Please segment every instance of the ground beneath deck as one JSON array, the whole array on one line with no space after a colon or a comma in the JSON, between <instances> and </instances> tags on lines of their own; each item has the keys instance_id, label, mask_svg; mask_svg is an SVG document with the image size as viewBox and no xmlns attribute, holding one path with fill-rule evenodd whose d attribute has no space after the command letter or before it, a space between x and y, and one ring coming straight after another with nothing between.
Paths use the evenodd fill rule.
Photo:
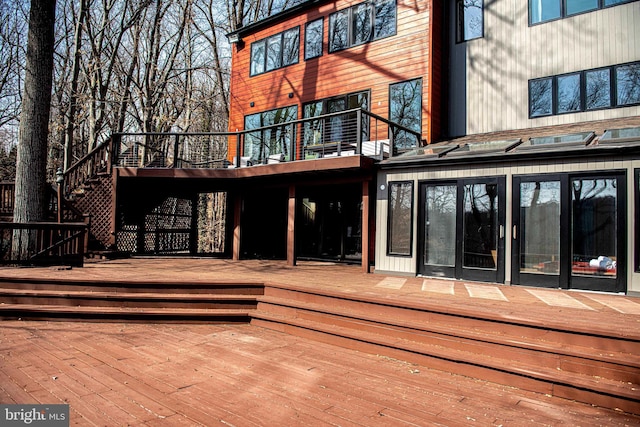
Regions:
<instances>
[{"instance_id":1,"label":"ground beneath deck","mask_svg":"<svg viewBox=\"0 0 640 427\"><path fill-rule=\"evenodd\" d=\"M66 403L70 405L71 425L121 426L228 425L234 426L359 425L363 426L434 425L528 426L532 425L605 426L639 425L640 417L432 370L427 367L314 342L249 325L191 325L5 321L0 327L0 403Z\"/></svg>"}]
</instances>

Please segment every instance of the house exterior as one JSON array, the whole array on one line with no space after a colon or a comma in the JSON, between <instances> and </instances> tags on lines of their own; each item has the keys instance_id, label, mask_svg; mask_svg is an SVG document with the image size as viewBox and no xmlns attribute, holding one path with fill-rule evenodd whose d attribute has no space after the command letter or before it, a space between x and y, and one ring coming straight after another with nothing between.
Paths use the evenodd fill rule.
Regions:
<instances>
[{"instance_id":1,"label":"house exterior","mask_svg":"<svg viewBox=\"0 0 640 427\"><path fill-rule=\"evenodd\" d=\"M381 162L378 175L375 271L522 285L640 294L638 199L640 182L640 129L640 4L636 2L594 2L531 0L524 2L462 0L449 3L447 52L449 59L448 109L447 141Z\"/></svg>"},{"instance_id":2,"label":"house exterior","mask_svg":"<svg viewBox=\"0 0 640 427\"><path fill-rule=\"evenodd\" d=\"M428 0L404 4L393 0L356 2L312 0L229 34L232 45L232 69L229 132L254 131L229 141L229 160L254 171L278 167L268 179L257 179L239 192L240 227L248 238L239 242L243 256L285 256L293 264L297 258L359 262L367 272L373 260L375 214L371 194L375 189L375 159L389 156L389 150L408 150L442 135L444 119L441 108L444 87L436 83L444 65L443 57L430 55L432 44L444 35L440 14ZM277 238L262 240L263 225L250 232L254 224L264 224L266 217L275 236L289 236L277 253L270 253Z\"/></svg>"},{"instance_id":3,"label":"house exterior","mask_svg":"<svg viewBox=\"0 0 640 427\"><path fill-rule=\"evenodd\" d=\"M257 222L270 205L289 206L287 258L357 259L366 271L372 259L376 272L485 281L508 284L640 294L638 202L640 159L640 7L637 1L597 0L531 0L524 2L461 0L447 2L378 0L374 1L329 1L313 0L228 34L233 46L229 132L256 130L230 142L229 155L238 165L286 162L288 168L275 172L281 180L267 188L255 180L254 196L244 193L245 215L245 224ZM349 158L365 158L365 146L374 148L373 163ZM269 191L281 187L280 203Z\"/></svg>"}]
</instances>

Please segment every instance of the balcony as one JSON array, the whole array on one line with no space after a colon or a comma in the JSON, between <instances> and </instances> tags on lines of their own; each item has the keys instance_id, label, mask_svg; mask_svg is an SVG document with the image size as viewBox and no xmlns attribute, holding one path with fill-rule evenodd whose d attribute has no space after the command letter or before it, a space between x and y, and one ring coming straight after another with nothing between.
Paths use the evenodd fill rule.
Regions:
<instances>
[{"instance_id":1,"label":"balcony","mask_svg":"<svg viewBox=\"0 0 640 427\"><path fill-rule=\"evenodd\" d=\"M304 119L285 122L237 132L199 133L122 133L114 135L114 165L132 168L230 169L304 161L337 158L352 156L363 156L378 160L395 156L423 144L419 133L360 108Z\"/></svg>"}]
</instances>

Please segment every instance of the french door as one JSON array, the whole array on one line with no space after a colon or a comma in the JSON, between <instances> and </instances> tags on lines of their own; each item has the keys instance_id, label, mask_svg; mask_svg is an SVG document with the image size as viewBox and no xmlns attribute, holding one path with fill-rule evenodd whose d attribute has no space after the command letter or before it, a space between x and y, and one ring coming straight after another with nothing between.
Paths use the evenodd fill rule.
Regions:
<instances>
[{"instance_id":1,"label":"french door","mask_svg":"<svg viewBox=\"0 0 640 427\"><path fill-rule=\"evenodd\" d=\"M504 177L490 177L488 178L460 179L455 181L427 182L420 183L420 206L419 273L424 275L493 282L504 282L504 238L505 198Z\"/></svg>"},{"instance_id":2,"label":"french door","mask_svg":"<svg viewBox=\"0 0 640 427\"><path fill-rule=\"evenodd\" d=\"M626 181L623 173L602 174L591 174L532 176L514 177L512 248L512 283L521 285L614 292L622 292L626 289L625 274L626 262L625 207Z\"/></svg>"}]
</instances>

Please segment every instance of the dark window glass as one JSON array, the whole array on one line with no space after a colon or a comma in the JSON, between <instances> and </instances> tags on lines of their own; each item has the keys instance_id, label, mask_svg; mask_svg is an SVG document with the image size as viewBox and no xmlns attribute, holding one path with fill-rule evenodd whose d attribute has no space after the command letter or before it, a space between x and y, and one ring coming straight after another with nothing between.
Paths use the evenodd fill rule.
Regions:
<instances>
[{"instance_id":1,"label":"dark window glass","mask_svg":"<svg viewBox=\"0 0 640 427\"><path fill-rule=\"evenodd\" d=\"M529 83L529 95L530 117L538 117L550 115L553 113L552 78L544 78L546 79L531 80Z\"/></svg>"},{"instance_id":2,"label":"dark window glass","mask_svg":"<svg viewBox=\"0 0 640 427\"><path fill-rule=\"evenodd\" d=\"M265 70L265 40L261 40L263 41L256 42L251 45L251 55L250 74L255 75L263 73Z\"/></svg>"},{"instance_id":3,"label":"dark window glass","mask_svg":"<svg viewBox=\"0 0 640 427\"><path fill-rule=\"evenodd\" d=\"M340 11L329 16L329 52L333 52L339 50L344 49L348 47L348 23L349 9Z\"/></svg>"},{"instance_id":4,"label":"dark window glass","mask_svg":"<svg viewBox=\"0 0 640 427\"><path fill-rule=\"evenodd\" d=\"M415 131L421 134L422 104L422 94L421 79L418 79L390 85L390 115L389 120L393 122ZM394 141L394 146L400 148L407 148L416 146L418 142L415 136L394 127L393 131Z\"/></svg>"},{"instance_id":5,"label":"dark window glass","mask_svg":"<svg viewBox=\"0 0 640 427\"><path fill-rule=\"evenodd\" d=\"M559 76L557 79L557 113L563 113L579 111L581 110L580 74Z\"/></svg>"},{"instance_id":6,"label":"dark window glass","mask_svg":"<svg viewBox=\"0 0 640 427\"><path fill-rule=\"evenodd\" d=\"M305 38L305 59L308 59L321 56L322 55L323 41L323 19L319 19L309 23L306 27Z\"/></svg>"},{"instance_id":7,"label":"dark window glass","mask_svg":"<svg viewBox=\"0 0 640 427\"><path fill-rule=\"evenodd\" d=\"M629 2L631 0L604 0L604 5L605 7Z\"/></svg>"},{"instance_id":8,"label":"dark window glass","mask_svg":"<svg viewBox=\"0 0 640 427\"><path fill-rule=\"evenodd\" d=\"M496 258L499 228L498 223L498 197L497 184L480 183L464 185L463 239L462 243L463 261L463 267L490 269L494 270L498 267Z\"/></svg>"},{"instance_id":9,"label":"dark window glass","mask_svg":"<svg viewBox=\"0 0 640 427\"><path fill-rule=\"evenodd\" d=\"M598 8L598 0L566 0L566 14L569 15L590 11Z\"/></svg>"},{"instance_id":10,"label":"dark window glass","mask_svg":"<svg viewBox=\"0 0 640 427\"><path fill-rule=\"evenodd\" d=\"M560 0L529 0L530 11L529 9L531 24L538 23L560 18L561 14L561 7Z\"/></svg>"},{"instance_id":11,"label":"dark window glass","mask_svg":"<svg viewBox=\"0 0 640 427\"><path fill-rule=\"evenodd\" d=\"M267 44L266 70L269 71L282 67L281 57L282 58L282 34L277 34L277 35L270 37L266 40Z\"/></svg>"},{"instance_id":12,"label":"dark window glass","mask_svg":"<svg viewBox=\"0 0 640 427\"><path fill-rule=\"evenodd\" d=\"M384 0L375 2L375 10L374 33L373 37L377 39L390 36L395 35L396 31L396 5L395 0Z\"/></svg>"},{"instance_id":13,"label":"dark window glass","mask_svg":"<svg viewBox=\"0 0 640 427\"><path fill-rule=\"evenodd\" d=\"M308 122L305 122L303 128L304 144L305 146L321 144L322 142L322 130L323 128L321 119ZM316 117L322 115L323 111L323 101L317 101L311 103L305 104L303 111L304 118Z\"/></svg>"},{"instance_id":14,"label":"dark window glass","mask_svg":"<svg viewBox=\"0 0 640 427\"><path fill-rule=\"evenodd\" d=\"M611 92L610 69L603 69L588 71L585 73L586 85L586 109L588 110L592 109L607 108L611 106Z\"/></svg>"},{"instance_id":15,"label":"dark window glass","mask_svg":"<svg viewBox=\"0 0 640 427\"><path fill-rule=\"evenodd\" d=\"M615 68L616 76L617 105L630 105L640 103L640 63L635 63L626 65L619 66Z\"/></svg>"},{"instance_id":16,"label":"dark window glass","mask_svg":"<svg viewBox=\"0 0 640 427\"><path fill-rule=\"evenodd\" d=\"M253 163L261 163L265 162L269 155L281 154L286 158L290 158L291 134L291 130L290 126L283 125L246 134L244 144L244 151L243 156L250 157ZM255 129L277 124L290 122L297 119L297 106L290 106L251 115L245 117L245 130Z\"/></svg>"},{"instance_id":17,"label":"dark window glass","mask_svg":"<svg viewBox=\"0 0 640 427\"><path fill-rule=\"evenodd\" d=\"M462 42L483 37L483 0L457 0L457 32L458 34L457 41Z\"/></svg>"},{"instance_id":18,"label":"dark window glass","mask_svg":"<svg viewBox=\"0 0 640 427\"><path fill-rule=\"evenodd\" d=\"M372 33L372 6L368 3L363 3L352 7L352 45L356 45L366 43L371 39Z\"/></svg>"},{"instance_id":19,"label":"dark window glass","mask_svg":"<svg viewBox=\"0 0 640 427\"><path fill-rule=\"evenodd\" d=\"M389 214L388 247L388 253L398 255L411 255L412 235L413 187L413 182L391 182L389 185L389 203L388 210Z\"/></svg>"},{"instance_id":20,"label":"dark window glass","mask_svg":"<svg viewBox=\"0 0 640 427\"><path fill-rule=\"evenodd\" d=\"M299 30L297 27L293 29L288 30L283 33L283 42L284 46L283 51L282 65L285 66L297 63L299 55Z\"/></svg>"},{"instance_id":21,"label":"dark window glass","mask_svg":"<svg viewBox=\"0 0 640 427\"><path fill-rule=\"evenodd\" d=\"M304 126L304 137L305 145L336 142L340 141L352 143L355 142L355 134L357 114L345 114L331 117L321 120L310 122L306 122ZM369 90L309 103L304 105L303 113L305 118L315 117L323 114L336 113L356 108L369 109ZM369 123L368 116L363 115L361 127L363 141L368 140L369 128Z\"/></svg>"}]
</instances>

